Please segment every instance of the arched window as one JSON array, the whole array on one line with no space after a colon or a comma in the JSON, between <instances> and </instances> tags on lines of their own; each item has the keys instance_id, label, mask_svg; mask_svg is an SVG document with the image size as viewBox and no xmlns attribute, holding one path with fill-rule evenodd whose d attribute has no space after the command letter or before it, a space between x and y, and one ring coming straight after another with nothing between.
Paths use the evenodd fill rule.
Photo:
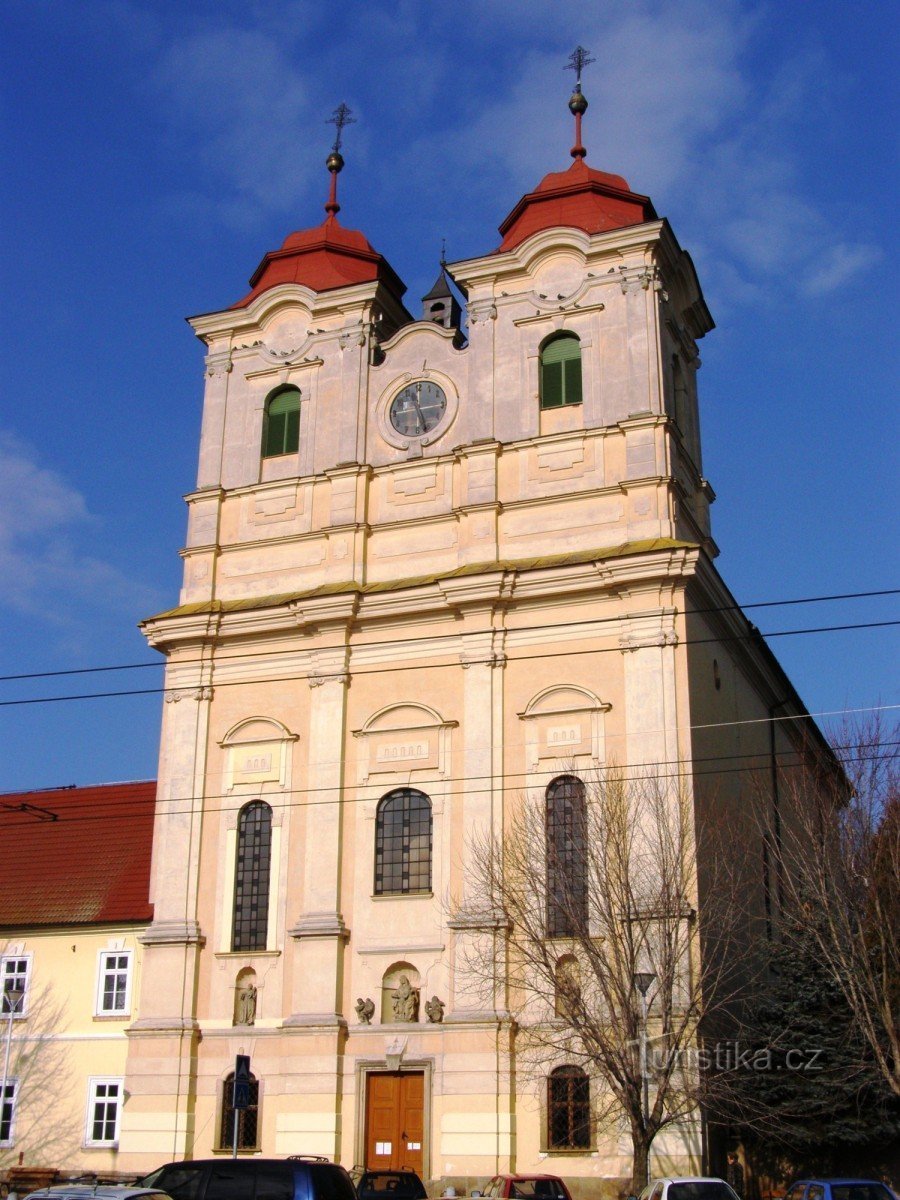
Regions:
<instances>
[{"instance_id":1,"label":"arched window","mask_svg":"<svg viewBox=\"0 0 900 1200\"><path fill-rule=\"evenodd\" d=\"M238 818L232 944L232 951L264 950L267 945L269 889L270 882L272 814L269 806L262 801L255 801L244 807Z\"/></svg>"},{"instance_id":2,"label":"arched window","mask_svg":"<svg viewBox=\"0 0 900 1200\"><path fill-rule=\"evenodd\" d=\"M562 334L552 338L542 346L540 357L540 408L547 409L582 403L582 382L580 340L573 334Z\"/></svg>"},{"instance_id":3,"label":"arched window","mask_svg":"<svg viewBox=\"0 0 900 1200\"><path fill-rule=\"evenodd\" d=\"M587 933L587 862L584 783L575 776L565 775L552 780L546 791L546 867L547 933L549 937L582 936Z\"/></svg>"},{"instance_id":4,"label":"arched window","mask_svg":"<svg viewBox=\"0 0 900 1200\"><path fill-rule=\"evenodd\" d=\"M298 452L299 441L300 392L295 388L287 388L275 392L267 400L265 407L262 446L262 457L266 458Z\"/></svg>"},{"instance_id":5,"label":"arched window","mask_svg":"<svg viewBox=\"0 0 900 1200\"><path fill-rule=\"evenodd\" d=\"M548 1144L550 1149L588 1149L591 1143L590 1100L590 1089L588 1077L582 1069L573 1065L556 1067L548 1078Z\"/></svg>"},{"instance_id":6,"label":"arched window","mask_svg":"<svg viewBox=\"0 0 900 1200\"><path fill-rule=\"evenodd\" d=\"M376 819L375 872L375 894L428 892L431 888L432 825L431 802L426 795L414 789L404 788L389 793L379 804Z\"/></svg>"},{"instance_id":7,"label":"arched window","mask_svg":"<svg viewBox=\"0 0 900 1200\"><path fill-rule=\"evenodd\" d=\"M237 1134L237 1150L255 1150L259 1148L259 1081L251 1074L249 1078L249 1103L246 1108L238 1109ZM235 1135L234 1080L234 1071L224 1079L221 1110L222 1114L220 1133L219 1149L225 1150L233 1148Z\"/></svg>"}]
</instances>

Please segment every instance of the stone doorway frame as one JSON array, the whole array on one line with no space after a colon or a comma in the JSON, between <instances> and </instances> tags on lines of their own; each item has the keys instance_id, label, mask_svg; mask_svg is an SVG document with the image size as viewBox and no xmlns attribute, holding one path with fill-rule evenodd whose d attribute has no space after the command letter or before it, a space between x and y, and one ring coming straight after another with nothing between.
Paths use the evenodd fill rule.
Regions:
<instances>
[{"instance_id":1,"label":"stone doorway frame","mask_svg":"<svg viewBox=\"0 0 900 1200\"><path fill-rule=\"evenodd\" d=\"M402 1060L395 1066L384 1059L361 1059L355 1063L355 1103L356 1129L354 1143L354 1162L361 1165L365 1162L366 1142L366 1105L368 1076L374 1074L398 1074L423 1073L423 1130L422 1171L423 1183L432 1178L431 1134L432 1130L432 1093L434 1069L434 1058Z\"/></svg>"}]
</instances>

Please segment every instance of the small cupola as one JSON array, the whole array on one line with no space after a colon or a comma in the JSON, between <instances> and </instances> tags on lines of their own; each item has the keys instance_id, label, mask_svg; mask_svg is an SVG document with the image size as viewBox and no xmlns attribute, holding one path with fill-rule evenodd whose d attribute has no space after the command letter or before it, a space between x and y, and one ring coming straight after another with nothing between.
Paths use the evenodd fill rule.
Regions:
<instances>
[{"instance_id":1,"label":"small cupola","mask_svg":"<svg viewBox=\"0 0 900 1200\"><path fill-rule=\"evenodd\" d=\"M444 263L442 259L440 272L433 286L423 298L422 320L432 322L448 329L459 329L461 321L461 307L451 289Z\"/></svg>"}]
</instances>

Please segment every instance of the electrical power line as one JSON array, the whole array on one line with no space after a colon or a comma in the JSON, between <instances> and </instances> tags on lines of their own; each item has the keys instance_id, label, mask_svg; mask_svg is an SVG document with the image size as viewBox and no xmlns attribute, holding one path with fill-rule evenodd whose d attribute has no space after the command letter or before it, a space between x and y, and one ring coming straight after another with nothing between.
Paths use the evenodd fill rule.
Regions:
<instances>
[{"instance_id":1,"label":"electrical power line","mask_svg":"<svg viewBox=\"0 0 900 1200\"><path fill-rule=\"evenodd\" d=\"M800 598L714 606L685 610L685 614L690 616L760 608L781 607L847 600L874 598L900 594L900 588L846 593L826 594ZM13 674L0 676L0 682L11 682L24 680L142 669L164 668L167 662L163 657L149 662L125 663L50 671ZM622 613L610 616L590 618L565 623L567 628L583 625L596 625L624 620ZM456 633L432 635L429 640L433 641L459 637ZM255 657L255 651L242 654L228 654L228 662L243 657ZM544 627L543 626L517 626L517 631L530 631ZM179 659L179 665L189 665L193 662L206 661L201 659ZM366 641L367 647L386 643Z\"/></svg>"},{"instance_id":2,"label":"electrical power line","mask_svg":"<svg viewBox=\"0 0 900 1200\"><path fill-rule=\"evenodd\" d=\"M866 629L895 627L900 624L899 620L855 623L788 630L762 632L753 627L745 634L720 635L702 638L685 638L680 645L721 644L815 634L854 631ZM128 696L162 694L167 691L191 691L198 685L194 683L178 686L119 690L95 693L86 692L59 696L49 696L0 701L0 708L95 699L123 698ZM518 662L609 653L622 653L621 646L548 651L542 654L516 655L514 661ZM214 683L217 688L243 686L248 682L256 684L294 682L316 675L304 672L292 675L256 678L252 680L219 680ZM353 676L407 672L413 669L412 664L405 663L397 666L353 667ZM428 670L457 668L459 663L428 663ZM208 665L224 667L234 658L228 657ZM385 643L362 643L359 649L365 649ZM628 613L611 619L628 620ZM446 635L461 641L461 634ZM565 628L571 628L577 622L566 622ZM261 657L258 655L245 655L239 657Z\"/></svg>"}]
</instances>

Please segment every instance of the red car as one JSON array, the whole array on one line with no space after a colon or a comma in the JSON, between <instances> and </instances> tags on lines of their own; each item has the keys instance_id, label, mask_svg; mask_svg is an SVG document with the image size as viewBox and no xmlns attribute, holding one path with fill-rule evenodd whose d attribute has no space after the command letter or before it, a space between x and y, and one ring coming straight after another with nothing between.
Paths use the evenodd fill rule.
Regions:
<instances>
[{"instance_id":1,"label":"red car","mask_svg":"<svg viewBox=\"0 0 900 1200\"><path fill-rule=\"evenodd\" d=\"M571 1194L563 1180L559 1176L534 1174L536 1175L500 1175L493 1178L484 1190L483 1195L491 1200L548 1200L572 1200Z\"/></svg>"}]
</instances>

